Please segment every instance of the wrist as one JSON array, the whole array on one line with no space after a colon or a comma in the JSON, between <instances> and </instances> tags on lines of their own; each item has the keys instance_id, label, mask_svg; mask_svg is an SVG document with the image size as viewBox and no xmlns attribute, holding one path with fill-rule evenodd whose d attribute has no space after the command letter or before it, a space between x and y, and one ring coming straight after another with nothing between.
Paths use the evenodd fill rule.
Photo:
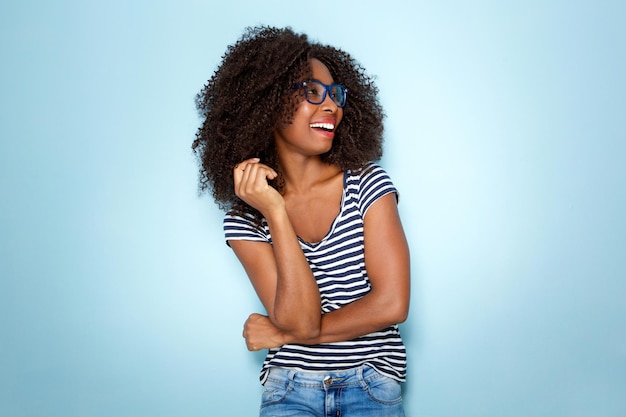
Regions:
<instances>
[{"instance_id":1,"label":"wrist","mask_svg":"<svg viewBox=\"0 0 626 417\"><path fill-rule=\"evenodd\" d=\"M275 226L287 225L291 226L291 223L287 213L286 206L283 204L277 204L277 205L270 207L266 209L261 212L270 227Z\"/></svg>"}]
</instances>

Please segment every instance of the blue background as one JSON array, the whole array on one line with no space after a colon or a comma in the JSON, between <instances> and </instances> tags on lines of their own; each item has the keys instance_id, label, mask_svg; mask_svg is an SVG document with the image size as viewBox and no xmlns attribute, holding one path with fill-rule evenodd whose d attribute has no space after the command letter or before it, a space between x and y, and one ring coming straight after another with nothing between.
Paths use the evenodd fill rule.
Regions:
<instances>
[{"instance_id":1,"label":"blue background","mask_svg":"<svg viewBox=\"0 0 626 417\"><path fill-rule=\"evenodd\" d=\"M286 25L351 52L376 78L387 115L384 165L401 191L400 207L412 252L412 304L409 320L401 327L410 353L409 381L405 386L407 415L427 417L626 416L626 195L625 140L626 8L621 1L320 1L306 4L292 1L74 1L24 1L0 5L0 415L10 417L76 416L255 416L261 388L257 379L262 355L246 351L240 331L248 314L261 308L244 272L222 239L221 214L210 198L197 196L197 170L190 146L199 123L193 99L217 65L224 51L250 24Z\"/></svg>"}]
</instances>

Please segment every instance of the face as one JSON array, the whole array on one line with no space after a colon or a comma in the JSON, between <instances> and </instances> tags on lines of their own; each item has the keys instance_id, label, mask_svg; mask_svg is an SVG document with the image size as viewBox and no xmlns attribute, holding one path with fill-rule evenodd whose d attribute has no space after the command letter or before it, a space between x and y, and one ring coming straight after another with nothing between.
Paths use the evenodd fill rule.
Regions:
<instances>
[{"instance_id":1,"label":"face","mask_svg":"<svg viewBox=\"0 0 626 417\"><path fill-rule=\"evenodd\" d=\"M339 108L327 93L325 100L319 104L312 104L303 97L294 114L292 122L288 125L274 131L274 137L277 149L282 156L288 152L300 153L306 156L316 156L327 152L331 149L336 130L343 116L343 109ZM312 80L316 80L328 85L333 84L334 81L327 67L320 61L316 59L311 59Z\"/></svg>"}]
</instances>

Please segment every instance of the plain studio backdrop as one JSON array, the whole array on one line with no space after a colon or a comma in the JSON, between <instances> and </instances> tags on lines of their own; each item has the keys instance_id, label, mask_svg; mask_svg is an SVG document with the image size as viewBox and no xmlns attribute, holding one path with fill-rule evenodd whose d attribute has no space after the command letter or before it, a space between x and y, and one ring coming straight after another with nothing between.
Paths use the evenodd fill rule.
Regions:
<instances>
[{"instance_id":1,"label":"plain studio backdrop","mask_svg":"<svg viewBox=\"0 0 626 417\"><path fill-rule=\"evenodd\" d=\"M426 417L614 417L626 415L626 128L626 8L622 1L320 1L305 4L293 1L2 1L0 16L0 416L13 417L256 416L261 391L258 376L263 354L247 352L240 332L249 313L263 311L240 265L223 241L221 214L211 199L197 194L197 168L190 146L199 123L193 99L216 68L227 46L238 39L246 25L292 26L314 39L346 49L375 76L386 115L385 154L382 162L400 191L400 208L412 253L412 302L409 320L401 327L409 352L409 381L404 387L407 415Z\"/></svg>"}]
</instances>

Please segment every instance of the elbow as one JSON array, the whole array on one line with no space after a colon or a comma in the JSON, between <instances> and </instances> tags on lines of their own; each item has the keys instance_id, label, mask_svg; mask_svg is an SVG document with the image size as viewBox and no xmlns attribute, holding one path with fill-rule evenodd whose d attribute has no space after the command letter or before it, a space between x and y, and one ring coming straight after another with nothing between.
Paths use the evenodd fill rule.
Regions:
<instances>
[{"instance_id":1,"label":"elbow","mask_svg":"<svg viewBox=\"0 0 626 417\"><path fill-rule=\"evenodd\" d=\"M390 304L394 307L386 309L388 314L386 318L389 323L398 324L405 322L407 320L409 312L409 304L408 300L402 301L395 300L395 302Z\"/></svg>"},{"instance_id":2,"label":"elbow","mask_svg":"<svg viewBox=\"0 0 626 417\"><path fill-rule=\"evenodd\" d=\"M395 315L395 324L399 324L405 322L408 318L409 311L408 304L406 307L398 309L398 310Z\"/></svg>"}]
</instances>

